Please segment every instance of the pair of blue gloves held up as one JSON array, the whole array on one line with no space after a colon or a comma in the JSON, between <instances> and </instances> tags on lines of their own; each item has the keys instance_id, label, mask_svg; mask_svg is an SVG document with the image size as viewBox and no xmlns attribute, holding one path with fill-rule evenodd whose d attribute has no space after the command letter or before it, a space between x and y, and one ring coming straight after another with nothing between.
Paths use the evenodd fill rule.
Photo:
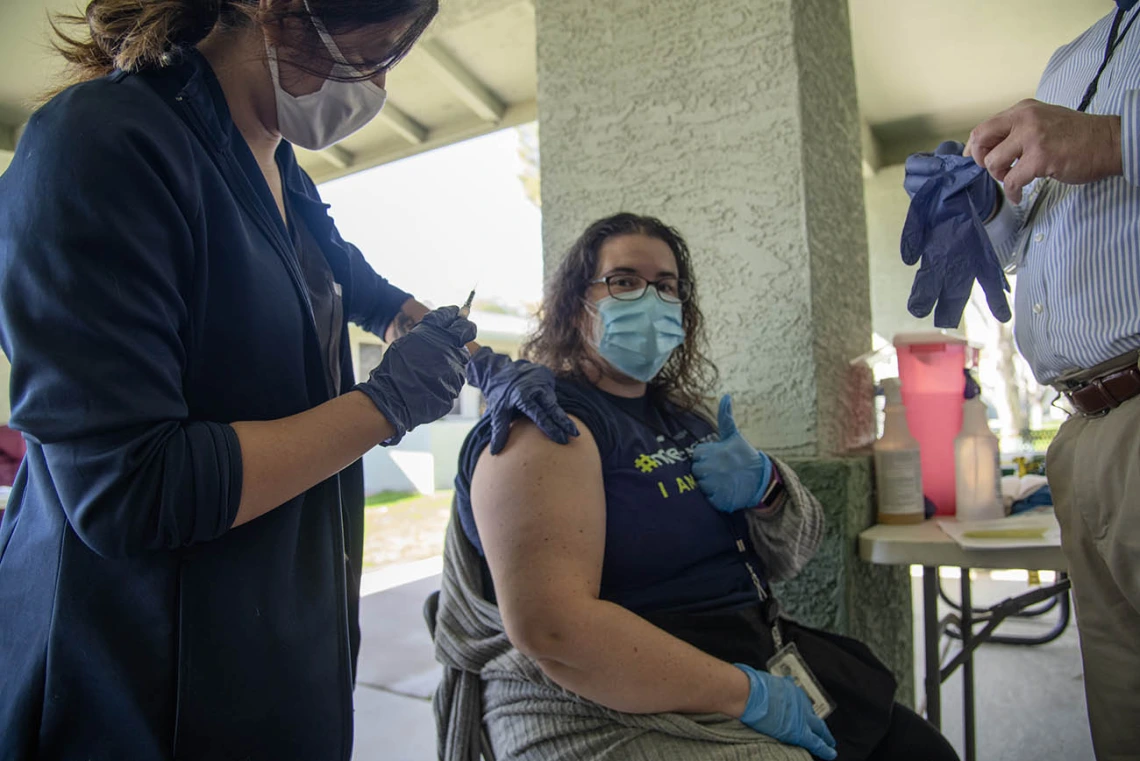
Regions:
<instances>
[{"instance_id":1,"label":"pair of blue gloves held up","mask_svg":"<svg viewBox=\"0 0 1140 761\"><path fill-rule=\"evenodd\" d=\"M926 317L933 309L935 327L957 328L976 279L982 287L991 311L1000 322L1007 322L1011 316L1006 294L1010 288L984 225L998 204L997 182L971 157L962 156L964 145L947 140L932 153L914 154L907 159L904 186L912 200L902 233L900 246L903 261L910 266L921 260L908 303L908 310L917 317Z\"/></svg>"}]
</instances>

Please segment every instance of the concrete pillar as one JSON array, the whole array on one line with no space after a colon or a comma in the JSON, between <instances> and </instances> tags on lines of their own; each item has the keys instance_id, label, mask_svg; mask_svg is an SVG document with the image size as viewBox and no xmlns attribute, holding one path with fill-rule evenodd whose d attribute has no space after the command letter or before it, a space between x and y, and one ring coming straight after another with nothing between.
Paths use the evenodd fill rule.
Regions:
<instances>
[{"instance_id":1,"label":"concrete pillar","mask_svg":"<svg viewBox=\"0 0 1140 761\"><path fill-rule=\"evenodd\" d=\"M793 612L850 633L862 634L846 611L857 605L862 570L850 563L855 533L870 521L870 488L865 454L851 458L849 453L872 438L870 382L849 372L847 361L870 348L871 320L861 161L861 141L846 0L535 0L545 257L550 269L590 221L620 210L656 215L682 231L693 249L699 286L712 340L711 356L721 369L721 387L709 393L733 392L740 428L756 446L780 455L819 459L809 479L819 492L837 495L828 508L834 519L821 557L839 594L826 600L787 593L808 607ZM895 628L910 634L909 605L903 605L903 576L893 577ZM875 648L909 681L910 654L893 645Z\"/></svg>"}]
</instances>

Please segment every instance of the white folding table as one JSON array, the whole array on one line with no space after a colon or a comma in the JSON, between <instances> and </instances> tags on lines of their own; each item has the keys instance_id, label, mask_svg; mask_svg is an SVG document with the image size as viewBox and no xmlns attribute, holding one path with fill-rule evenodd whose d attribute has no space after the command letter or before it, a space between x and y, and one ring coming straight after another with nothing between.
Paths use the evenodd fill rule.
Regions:
<instances>
[{"instance_id":1,"label":"white folding table","mask_svg":"<svg viewBox=\"0 0 1140 761\"><path fill-rule=\"evenodd\" d=\"M859 535L859 556L867 562L889 565L921 565L923 569L923 618L927 719L941 729L941 685L960 665L963 670L963 702L965 737L965 761L976 761L973 652L981 644L994 640L994 631L1003 620L1060 595L1061 620L1053 636L1057 636L1068 623L1069 610L1067 566L1060 548L1054 545L1003 549L965 550L945 533L933 519L919 524L898 526L876 525ZM972 609L970 569L1010 569L1051 570L1059 572L1055 583L1005 600L981 611ZM939 569L942 565L961 569L960 614L951 614L939 621L938 604L940 593ZM943 666L939 654L942 636L947 632L962 640L961 650ZM978 632L973 631L976 625L983 626Z\"/></svg>"}]
</instances>

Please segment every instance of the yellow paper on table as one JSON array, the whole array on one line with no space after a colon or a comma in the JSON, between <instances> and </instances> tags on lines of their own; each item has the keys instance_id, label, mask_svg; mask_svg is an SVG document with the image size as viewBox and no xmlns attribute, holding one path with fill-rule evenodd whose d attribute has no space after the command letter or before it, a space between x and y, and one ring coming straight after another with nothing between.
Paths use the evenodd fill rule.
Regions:
<instances>
[{"instance_id":1,"label":"yellow paper on table","mask_svg":"<svg viewBox=\"0 0 1140 761\"><path fill-rule=\"evenodd\" d=\"M1046 527L1035 528L978 529L964 531L962 535L967 538L976 539L1045 539Z\"/></svg>"},{"instance_id":2,"label":"yellow paper on table","mask_svg":"<svg viewBox=\"0 0 1140 761\"><path fill-rule=\"evenodd\" d=\"M940 528L965 549L1008 549L1024 547L1060 546L1060 528L1051 510L1043 510L994 520L976 521L958 521L952 518L939 520Z\"/></svg>"}]
</instances>

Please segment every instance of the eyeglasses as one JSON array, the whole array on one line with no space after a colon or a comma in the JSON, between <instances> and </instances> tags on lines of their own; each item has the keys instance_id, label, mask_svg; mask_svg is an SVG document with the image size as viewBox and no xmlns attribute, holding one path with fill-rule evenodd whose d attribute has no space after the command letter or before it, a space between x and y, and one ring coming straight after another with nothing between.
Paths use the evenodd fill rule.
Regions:
<instances>
[{"instance_id":1,"label":"eyeglasses","mask_svg":"<svg viewBox=\"0 0 1140 761\"><path fill-rule=\"evenodd\" d=\"M653 286L658 298L667 303L683 303L691 299L693 287L690 280L669 276L650 281L638 275L622 273L610 275L590 281L591 285L604 283L613 298L623 301L637 301L645 295L649 286Z\"/></svg>"}]
</instances>

